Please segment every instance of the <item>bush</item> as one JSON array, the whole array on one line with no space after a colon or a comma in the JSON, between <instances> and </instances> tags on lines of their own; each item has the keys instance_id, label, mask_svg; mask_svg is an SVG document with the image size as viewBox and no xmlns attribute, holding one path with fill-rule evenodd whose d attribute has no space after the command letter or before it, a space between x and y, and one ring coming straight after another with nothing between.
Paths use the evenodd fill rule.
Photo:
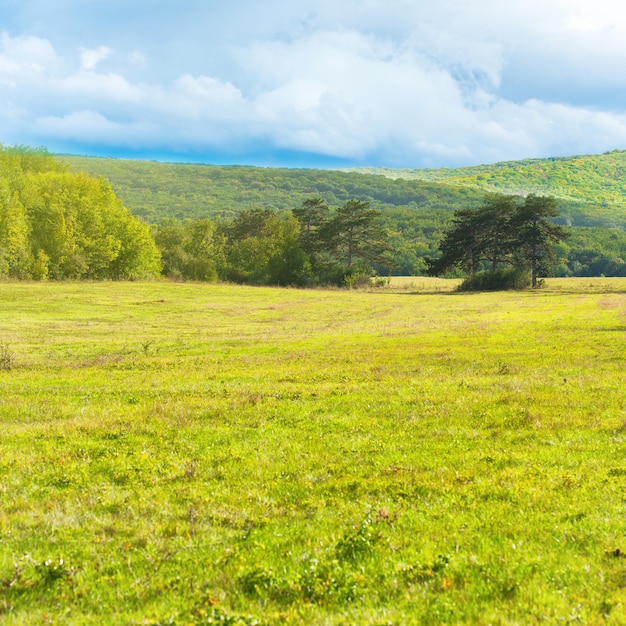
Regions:
<instances>
[{"instance_id":1,"label":"bush","mask_svg":"<svg viewBox=\"0 0 626 626\"><path fill-rule=\"evenodd\" d=\"M489 291L512 290L522 290L530 286L531 282L530 272L517 268L505 268L495 270L480 272L467 278L461 283L457 289L459 291Z\"/></svg>"},{"instance_id":2,"label":"bush","mask_svg":"<svg viewBox=\"0 0 626 626\"><path fill-rule=\"evenodd\" d=\"M367 273L358 271L353 273L347 273L344 277L343 281L346 287L350 289L355 289L362 288L370 286L371 282L371 276Z\"/></svg>"}]
</instances>

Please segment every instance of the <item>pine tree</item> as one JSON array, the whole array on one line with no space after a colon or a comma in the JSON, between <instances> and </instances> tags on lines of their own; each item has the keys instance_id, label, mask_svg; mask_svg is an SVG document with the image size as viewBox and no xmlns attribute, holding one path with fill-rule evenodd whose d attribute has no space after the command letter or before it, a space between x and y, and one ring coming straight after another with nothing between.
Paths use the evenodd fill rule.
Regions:
<instances>
[{"instance_id":1,"label":"pine tree","mask_svg":"<svg viewBox=\"0 0 626 626\"><path fill-rule=\"evenodd\" d=\"M537 287L537 271L538 261L542 258L553 258L552 245L570 236L563 228L551 222L550 218L558 217L557 202L553 197L542 197L531 195L527 196L523 204L518 207L513 222L513 226L515 234L514 247L516 255L524 265L530 266L532 287Z\"/></svg>"}]
</instances>

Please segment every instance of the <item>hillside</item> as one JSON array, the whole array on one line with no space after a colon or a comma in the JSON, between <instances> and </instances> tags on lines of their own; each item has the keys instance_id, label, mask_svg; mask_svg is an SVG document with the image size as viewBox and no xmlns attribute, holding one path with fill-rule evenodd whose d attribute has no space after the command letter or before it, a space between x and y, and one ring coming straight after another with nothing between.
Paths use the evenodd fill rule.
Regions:
<instances>
[{"instance_id":1,"label":"hillside","mask_svg":"<svg viewBox=\"0 0 626 626\"><path fill-rule=\"evenodd\" d=\"M345 171L178 164L69 156L62 157L72 169L106 177L129 209L149 222L158 223L169 218L231 217L246 208L267 208L280 211L300 206L304 199L319 195L332 205L339 205L351 198L366 200L381 209L408 208L424 217L429 215L439 222L454 209L477 205L488 192L552 195L559 199L562 222L568 225L626 229L626 151L615 151L599 155L532 159L453 169L403 169L365 168Z\"/></svg>"},{"instance_id":2,"label":"hillside","mask_svg":"<svg viewBox=\"0 0 626 626\"><path fill-rule=\"evenodd\" d=\"M399 179L445 183L483 191L525 195L529 193L540 195L552 195L561 201L561 212L572 225L579 225L625 228L626 222L626 151L613 151L598 155L530 159L454 169L404 169L366 168L351 170L357 173L385 176L395 180Z\"/></svg>"},{"instance_id":3,"label":"hillside","mask_svg":"<svg viewBox=\"0 0 626 626\"><path fill-rule=\"evenodd\" d=\"M158 223L168 219L232 217L244 209L258 208L285 211L300 207L305 199L317 196L324 198L330 205L337 206L350 199L366 200L382 210L397 207L419 209L421 213L442 212L448 213L462 206L473 206L480 203L484 195L481 190L439 182L394 179L378 174L363 174L329 170L292 169L159 163L155 162L68 156L63 158L73 170L80 170L93 175L102 175L111 183L117 194L131 211L149 222Z\"/></svg>"}]
</instances>

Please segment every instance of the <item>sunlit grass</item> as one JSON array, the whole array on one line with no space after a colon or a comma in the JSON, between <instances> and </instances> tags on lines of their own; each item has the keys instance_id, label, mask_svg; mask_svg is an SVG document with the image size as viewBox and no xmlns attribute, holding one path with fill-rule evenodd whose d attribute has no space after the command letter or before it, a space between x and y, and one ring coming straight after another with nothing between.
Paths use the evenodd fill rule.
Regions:
<instances>
[{"instance_id":1,"label":"sunlit grass","mask_svg":"<svg viewBox=\"0 0 626 626\"><path fill-rule=\"evenodd\" d=\"M623 390L626 346L626 279L551 279L544 289L519 293L452 294L453 282L415 278L366 292L298 290L160 283L132 284L3 284L0 293L0 343L9 359L0 369L0 618L2 624L254 624L290 624L623 623L626 619L624 518L626 514L626 402Z\"/></svg>"}]
</instances>

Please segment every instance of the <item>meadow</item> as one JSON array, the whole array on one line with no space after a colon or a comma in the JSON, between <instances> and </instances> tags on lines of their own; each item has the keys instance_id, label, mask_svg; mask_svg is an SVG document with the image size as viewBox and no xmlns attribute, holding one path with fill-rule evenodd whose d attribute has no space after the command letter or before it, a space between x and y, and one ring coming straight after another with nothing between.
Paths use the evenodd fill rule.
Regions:
<instances>
[{"instance_id":1,"label":"meadow","mask_svg":"<svg viewBox=\"0 0 626 626\"><path fill-rule=\"evenodd\" d=\"M256 625L285 624L332 625L626 623L626 279L551 279L539 290L485 294L452 292L454 281L414 278L367 291L306 290L163 282L159 283L0 283L0 624Z\"/></svg>"}]
</instances>

